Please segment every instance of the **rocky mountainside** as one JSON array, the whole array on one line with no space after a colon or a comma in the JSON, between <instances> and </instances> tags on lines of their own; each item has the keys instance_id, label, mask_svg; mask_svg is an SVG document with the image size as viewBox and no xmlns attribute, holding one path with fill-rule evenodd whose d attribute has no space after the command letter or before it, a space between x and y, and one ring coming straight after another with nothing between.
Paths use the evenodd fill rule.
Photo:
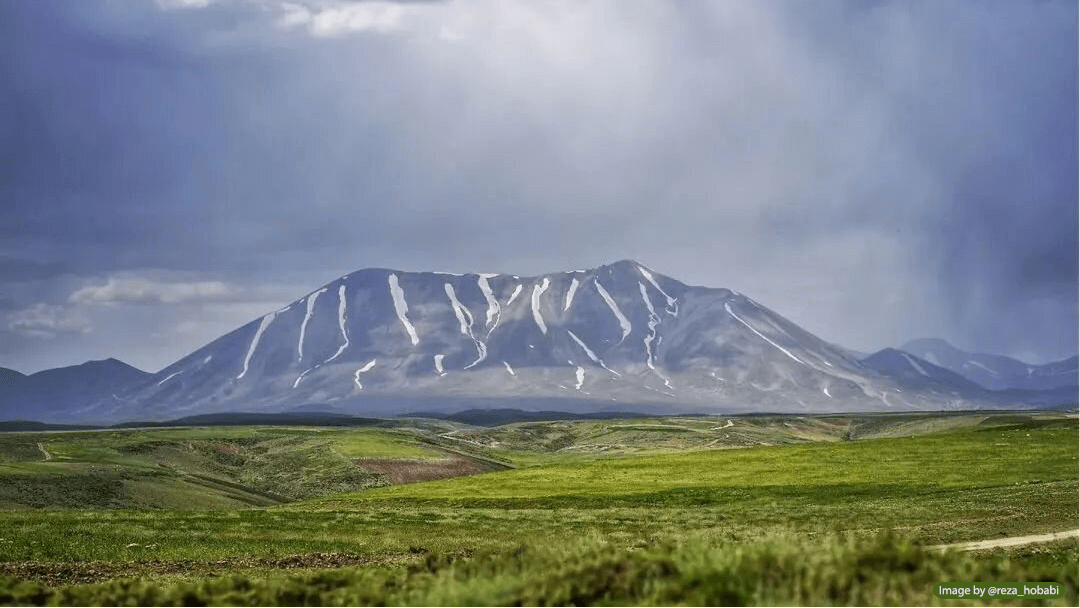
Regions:
<instances>
[{"instance_id":1,"label":"rocky mountainside","mask_svg":"<svg viewBox=\"0 0 1080 608\"><path fill-rule=\"evenodd\" d=\"M747 296L729 289L690 286L629 260L595 268L529 277L501 274L455 274L366 269L344 276L215 340L150 377L136 378L122 390L108 391L91 404L80 398L34 419L59 422L105 422L166 419L220 412L333 411L357 415L382 415L409 412L451 412L475 408L511 408L576 412L818 412L927 410L1025 405L1027 393L994 393L921 358L890 349L861 360L847 350L820 339ZM1039 404L1061 398L1043 395Z\"/></svg>"}]
</instances>

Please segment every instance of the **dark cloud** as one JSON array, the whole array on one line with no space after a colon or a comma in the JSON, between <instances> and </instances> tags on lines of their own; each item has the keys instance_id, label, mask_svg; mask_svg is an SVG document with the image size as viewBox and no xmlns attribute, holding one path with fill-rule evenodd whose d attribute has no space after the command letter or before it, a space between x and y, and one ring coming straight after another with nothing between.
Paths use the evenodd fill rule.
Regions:
<instances>
[{"instance_id":1,"label":"dark cloud","mask_svg":"<svg viewBox=\"0 0 1080 608\"><path fill-rule=\"evenodd\" d=\"M865 350L902 342L919 335L942 335L961 346L1047 359L1077 351L1077 7L1071 2L849 2L815 6L777 2L670 5L630 2L297 3L297 8L230 0L184 9L179 3L40 0L0 5L0 157L0 295L25 310L39 304L75 306L70 294L124 273L183 272L182 282L293 285L297 296L339 274L365 266L537 273L634 257L683 280L744 290L824 337ZM131 357L160 366L183 354L180 346L126 344ZM194 309L171 303L144 326L189 324ZM213 332L268 303L260 296L249 306L217 311ZM71 352L97 353L110 345L93 331Z\"/></svg>"}]
</instances>

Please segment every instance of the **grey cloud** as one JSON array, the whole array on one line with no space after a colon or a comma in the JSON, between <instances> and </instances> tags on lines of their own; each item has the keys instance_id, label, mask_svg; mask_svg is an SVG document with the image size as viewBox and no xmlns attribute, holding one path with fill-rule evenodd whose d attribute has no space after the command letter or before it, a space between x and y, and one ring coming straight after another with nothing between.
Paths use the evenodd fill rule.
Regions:
<instances>
[{"instance_id":1,"label":"grey cloud","mask_svg":"<svg viewBox=\"0 0 1080 608\"><path fill-rule=\"evenodd\" d=\"M284 28L278 6L222 0L197 9L161 11L153 2L65 4L46 1L1 7L0 21L23 32L21 62L0 61L0 99L14 102L19 120L0 118L0 129L21 153L0 184L0 253L101 280L148 268L187 272L182 281L296 285L294 297L333 277L364 266L538 273L635 257L679 279L745 291L827 339L870 350L921 335L942 335L965 347L1053 359L1076 351L1076 5L1068 2L854 2L812 6L787 3L489 2L407 3L407 36L384 36L357 27L328 38L311 37L310 21ZM192 321L179 307L168 307L167 325ZM0 270L0 291L16 275ZM331 3L307 2L313 15Z\"/></svg>"}]
</instances>

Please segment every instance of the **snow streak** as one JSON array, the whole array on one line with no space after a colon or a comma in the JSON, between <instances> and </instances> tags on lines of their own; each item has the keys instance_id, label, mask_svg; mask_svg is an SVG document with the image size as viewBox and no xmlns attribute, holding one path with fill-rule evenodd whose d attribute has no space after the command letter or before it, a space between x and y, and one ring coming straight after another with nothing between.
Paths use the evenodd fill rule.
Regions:
<instances>
[{"instance_id":1,"label":"snow streak","mask_svg":"<svg viewBox=\"0 0 1080 608\"><path fill-rule=\"evenodd\" d=\"M459 321L461 333L470 337L477 349L478 353L478 358L463 369L470 369L485 359L487 355L486 345L472 334L472 326L474 319L468 308L463 305L457 297L452 284L446 283L444 287L456 315Z\"/></svg>"},{"instance_id":2,"label":"snow streak","mask_svg":"<svg viewBox=\"0 0 1080 608\"><path fill-rule=\"evenodd\" d=\"M343 338L343 343L335 354L329 358L326 362L332 361L342 354L348 347L350 343L346 324L347 320L346 316L347 312L346 285L340 285L338 292L339 301L338 314L339 328Z\"/></svg>"},{"instance_id":3,"label":"snow streak","mask_svg":"<svg viewBox=\"0 0 1080 608\"><path fill-rule=\"evenodd\" d=\"M517 284L511 295L507 301L506 305L509 306L518 296L522 290L522 284Z\"/></svg>"},{"instance_id":4,"label":"snow streak","mask_svg":"<svg viewBox=\"0 0 1080 608\"><path fill-rule=\"evenodd\" d=\"M515 372L508 362L504 361L503 360L503 364L511 376L516 376Z\"/></svg>"},{"instance_id":5,"label":"snow streak","mask_svg":"<svg viewBox=\"0 0 1080 608\"><path fill-rule=\"evenodd\" d=\"M408 308L403 291L399 284L398 278L396 274L390 274L388 280L396 314L410 337L411 342L414 346L419 343L419 339L416 330L407 317Z\"/></svg>"},{"instance_id":6,"label":"snow streak","mask_svg":"<svg viewBox=\"0 0 1080 608\"><path fill-rule=\"evenodd\" d=\"M547 334L547 328L539 310L541 294L549 288L550 282L549 278L545 277L540 285L534 285L531 301L532 313L535 321L541 330L543 334Z\"/></svg>"},{"instance_id":7,"label":"snow streak","mask_svg":"<svg viewBox=\"0 0 1080 608\"><path fill-rule=\"evenodd\" d=\"M434 363L436 371L440 377L446 375L443 365L444 354L438 354L434 356Z\"/></svg>"},{"instance_id":8,"label":"snow streak","mask_svg":"<svg viewBox=\"0 0 1080 608\"><path fill-rule=\"evenodd\" d=\"M594 283L600 294L616 317L623 333L620 339L620 343L628 336L632 329L630 322L621 311L612 297L603 287L598 281L594 279Z\"/></svg>"},{"instance_id":9,"label":"snow streak","mask_svg":"<svg viewBox=\"0 0 1080 608\"><path fill-rule=\"evenodd\" d=\"M652 351L652 343L657 337L656 327L660 324L661 320L648 296L647 290L644 284L639 281L638 283L640 292L643 300L649 313L650 318L648 323L649 333L644 339L644 343L646 351L648 367L662 379L667 387L671 388L670 380L665 376L656 368L655 363L656 354ZM660 345L657 340L657 347Z\"/></svg>"},{"instance_id":10,"label":"snow streak","mask_svg":"<svg viewBox=\"0 0 1080 608\"><path fill-rule=\"evenodd\" d=\"M363 389L363 387L359 378L361 374L371 370L375 366L377 359L373 359L356 371L354 377L354 383L359 391Z\"/></svg>"},{"instance_id":11,"label":"snow streak","mask_svg":"<svg viewBox=\"0 0 1080 608\"><path fill-rule=\"evenodd\" d=\"M160 386L169 380L183 372L185 370L182 370L175 372L167 377L161 381L157 383L157 386Z\"/></svg>"},{"instance_id":12,"label":"snow streak","mask_svg":"<svg viewBox=\"0 0 1080 608\"><path fill-rule=\"evenodd\" d=\"M640 266L637 266L638 270L646 280L664 296L667 302L667 307L666 312L673 316L677 316L678 310L676 305L677 299L670 296L660 287L651 272ZM671 306L675 306L674 310L670 309Z\"/></svg>"},{"instance_id":13,"label":"snow streak","mask_svg":"<svg viewBox=\"0 0 1080 608\"><path fill-rule=\"evenodd\" d=\"M906 359L908 363L918 371L921 375L929 377L929 375L925 369L914 359L901 351L901 356Z\"/></svg>"},{"instance_id":14,"label":"snow streak","mask_svg":"<svg viewBox=\"0 0 1080 608\"><path fill-rule=\"evenodd\" d=\"M570 307L579 284L578 278L573 278L569 289L565 297L564 308L564 312L569 310Z\"/></svg>"},{"instance_id":15,"label":"snow streak","mask_svg":"<svg viewBox=\"0 0 1080 608\"><path fill-rule=\"evenodd\" d=\"M275 311L263 317L250 345L243 363L243 369L236 379L241 379L245 376L249 369L250 362L255 351L264 332L277 315Z\"/></svg>"},{"instance_id":16,"label":"snow streak","mask_svg":"<svg viewBox=\"0 0 1080 608\"><path fill-rule=\"evenodd\" d=\"M299 341L298 342L298 361L303 361L303 345L305 340L306 328L313 314L314 307L317 300L320 295L328 289L323 288L308 296L306 303L306 313L301 325Z\"/></svg>"},{"instance_id":17,"label":"snow streak","mask_svg":"<svg viewBox=\"0 0 1080 608\"><path fill-rule=\"evenodd\" d=\"M756 329L736 315L731 309L729 303L725 303L724 308L731 316L749 329L758 336L782 352L790 358L799 363L805 365L807 365L791 353L765 336Z\"/></svg>"},{"instance_id":18,"label":"snow streak","mask_svg":"<svg viewBox=\"0 0 1080 608\"><path fill-rule=\"evenodd\" d=\"M583 367L577 365L576 372L576 381L575 390L581 390L584 380L585 375L585 371Z\"/></svg>"},{"instance_id":19,"label":"snow streak","mask_svg":"<svg viewBox=\"0 0 1080 608\"><path fill-rule=\"evenodd\" d=\"M590 360L599 365L616 376L620 376L620 374L608 368L600 358L578 337L571 331L567 330L568 335L581 347Z\"/></svg>"},{"instance_id":20,"label":"snow streak","mask_svg":"<svg viewBox=\"0 0 1080 608\"><path fill-rule=\"evenodd\" d=\"M494 319L501 315L500 307L498 301L494 296L492 289L487 279L498 275L479 275L478 284L483 294L488 305L486 316L486 325L489 329L489 333L494 328L492 324Z\"/></svg>"}]
</instances>

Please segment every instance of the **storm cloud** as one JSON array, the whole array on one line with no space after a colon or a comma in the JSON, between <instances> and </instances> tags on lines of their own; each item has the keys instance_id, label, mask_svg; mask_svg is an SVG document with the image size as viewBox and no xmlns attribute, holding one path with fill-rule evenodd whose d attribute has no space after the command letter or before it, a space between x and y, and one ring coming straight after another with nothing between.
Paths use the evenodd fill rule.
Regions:
<instances>
[{"instance_id":1,"label":"storm cloud","mask_svg":"<svg viewBox=\"0 0 1080 608\"><path fill-rule=\"evenodd\" d=\"M0 365L27 371L111 355L154 371L231 328L349 271L368 266L532 274L635 258L681 281L743 290L821 337L864 351L922 336L943 336L961 347L1045 362L1077 351L1077 8L1075 2L786 2L662 3L619 0L391 2L217 0L37 1L0 4L0 316ZM51 319L75 331L26 330Z\"/></svg>"}]
</instances>

